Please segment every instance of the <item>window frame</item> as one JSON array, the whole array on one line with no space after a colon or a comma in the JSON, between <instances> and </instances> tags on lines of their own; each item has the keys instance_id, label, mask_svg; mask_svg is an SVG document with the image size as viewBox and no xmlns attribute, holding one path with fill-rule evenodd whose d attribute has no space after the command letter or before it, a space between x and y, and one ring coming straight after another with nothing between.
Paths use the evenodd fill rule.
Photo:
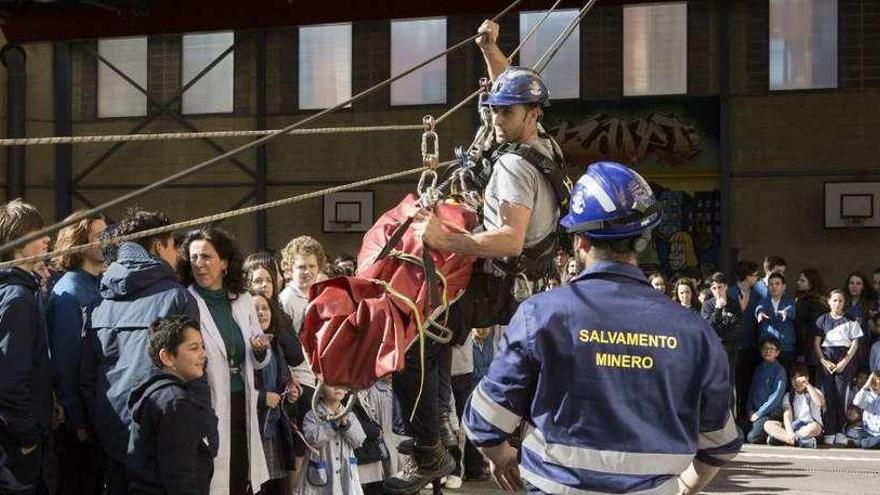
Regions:
<instances>
[{"instance_id":1,"label":"window frame","mask_svg":"<svg viewBox=\"0 0 880 495\"><path fill-rule=\"evenodd\" d=\"M643 98L687 96L689 94L688 65L690 60L689 47L688 43L690 35L688 21L689 23L688 1L668 1L664 2L641 3L627 4L622 7L621 22L621 94L625 99L636 98ZM629 9L648 8L667 5L675 5L684 7L684 66L683 75L684 87L682 92L665 92L627 93L627 72L626 68L627 50L626 21L626 11Z\"/></svg>"},{"instance_id":2,"label":"window frame","mask_svg":"<svg viewBox=\"0 0 880 495\"><path fill-rule=\"evenodd\" d=\"M446 106L449 102L449 71L448 58L446 55L419 70L423 70L439 61L443 61L443 102L394 103L393 98L393 90L394 86L397 82L392 83L389 87L389 96L388 103L391 108L423 107L438 106ZM434 16L432 17L408 18L389 19L389 52L388 50L390 76L394 76L393 67L393 55L394 51L393 32L393 26L395 22L408 22L419 21L440 20L444 20L444 46L441 51L448 49L449 16ZM421 59L424 60L440 52L437 52L426 55Z\"/></svg>"},{"instance_id":3,"label":"window frame","mask_svg":"<svg viewBox=\"0 0 880 495\"><path fill-rule=\"evenodd\" d=\"M296 44L297 48L296 82L297 94L295 111L300 112L319 112L337 106L343 101L349 100L355 95L354 90L355 83L354 76L354 21L340 22L304 25L297 27L297 40ZM349 62L348 66L349 76L349 83L348 96L337 102L329 106L311 107L307 108L303 106L302 92L303 70L302 33L302 29L312 29L326 26L348 26L350 43L348 48L349 52ZM354 107L351 103L338 110L350 110Z\"/></svg>"},{"instance_id":4,"label":"window frame","mask_svg":"<svg viewBox=\"0 0 880 495\"><path fill-rule=\"evenodd\" d=\"M128 119L137 119L144 118L149 115L150 107L148 95L142 93L103 62L99 57L95 57L95 94L95 101L94 114L95 120ZM115 78L119 78L122 84L140 98L143 97L143 113L120 115L101 115L101 78L102 69L108 71ZM146 35L142 36L129 36L95 39L95 53L104 59L108 58L101 51L101 42L119 40L143 40L145 45L144 62L144 82L135 80L149 93L149 59L150 37ZM129 77L136 79L116 63L107 59L125 73Z\"/></svg>"},{"instance_id":5,"label":"window frame","mask_svg":"<svg viewBox=\"0 0 880 495\"><path fill-rule=\"evenodd\" d=\"M226 61L228 57L232 56L231 79L231 98L229 111L206 112L199 112L189 113L184 110L184 100L186 93L193 89L205 80L218 66L213 67L209 72L192 87L181 94L177 103L179 110L181 116L189 117L210 116L226 116L235 114L235 94L236 89L235 78L235 54L236 50L234 47L232 53L228 54L219 65ZM195 32L180 34L180 65L179 69L180 75L180 85L178 90L182 90L186 84L184 70L184 56L185 52L184 43L185 36L227 33L232 33L232 46L234 46L238 36L238 32L234 30L229 30L225 31ZM203 70L205 66L202 66L193 76L193 77ZM212 63L216 59L215 55L208 64Z\"/></svg>"},{"instance_id":6,"label":"window frame","mask_svg":"<svg viewBox=\"0 0 880 495\"><path fill-rule=\"evenodd\" d=\"M772 32L773 0L768 0L767 23L767 78L766 80L768 92L774 94L800 93L807 92L831 92L841 89L840 36L840 2L835 0L835 18L834 41L835 45L833 49L828 51L833 54L835 67L834 76L834 86L789 87L773 88L773 73Z\"/></svg>"},{"instance_id":7,"label":"window frame","mask_svg":"<svg viewBox=\"0 0 880 495\"><path fill-rule=\"evenodd\" d=\"M570 37L562 44L563 48L567 43L573 43L577 50L577 68L574 73L578 80L574 83L576 95L574 96L555 97L552 84L548 82L546 77L542 72L542 78L547 84L550 95L550 102L580 101L584 96L582 88L583 84L583 75L584 65L582 62L583 52L581 44L582 40L581 30L581 22L576 27L576 33L572 33ZM518 25L518 43L522 42L523 37L534 25L531 26L523 32L522 16L528 14L535 14L542 17L548 11L546 10L538 10L520 11L517 19ZM577 15L578 9L556 9L554 13L568 12ZM522 55L525 48L525 44L518 55L519 64L525 65L522 59ZM535 37L546 24L546 22L533 36L528 43L537 43ZM543 50L538 50L536 61L541 55L547 47ZM567 19L566 24L572 21ZM577 34L576 38L573 34Z\"/></svg>"}]
</instances>

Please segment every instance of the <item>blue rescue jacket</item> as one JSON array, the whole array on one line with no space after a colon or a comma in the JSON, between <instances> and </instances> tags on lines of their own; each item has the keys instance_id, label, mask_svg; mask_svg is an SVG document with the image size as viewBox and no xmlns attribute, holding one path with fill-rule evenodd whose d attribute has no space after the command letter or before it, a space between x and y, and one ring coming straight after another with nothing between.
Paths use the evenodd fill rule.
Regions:
<instances>
[{"instance_id":1,"label":"blue rescue jacket","mask_svg":"<svg viewBox=\"0 0 880 495\"><path fill-rule=\"evenodd\" d=\"M178 283L175 273L166 262L151 255L138 244L127 242L119 247L117 261L110 265L102 278L100 288L102 300L91 314L91 325L82 348L81 384L87 408L102 444L112 458L121 463L125 462L132 420L128 402L131 391L149 376L152 363L148 353L148 328L157 318L172 315L186 315L198 321L198 309L195 302L184 287Z\"/></svg>"},{"instance_id":2,"label":"blue rescue jacket","mask_svg":"<svg viewBox=\"0 0 880 495\"><path fill-rule=\"evenodd\" d=\"M506 331L486 377L479 383L465 409L464 421L467 434L477 446L500 445L521 424L525 425L520 467L524 477L534 489L547 493L605 493L676 494L678 477L696 458L707 464L720 465L738 453L742 440L729 412L728 360L717 335L698 315L651 288L641 271L635 266L610 261L595 263L566 286L528 298L519 308Z\"/></svg>"}]
</instances>

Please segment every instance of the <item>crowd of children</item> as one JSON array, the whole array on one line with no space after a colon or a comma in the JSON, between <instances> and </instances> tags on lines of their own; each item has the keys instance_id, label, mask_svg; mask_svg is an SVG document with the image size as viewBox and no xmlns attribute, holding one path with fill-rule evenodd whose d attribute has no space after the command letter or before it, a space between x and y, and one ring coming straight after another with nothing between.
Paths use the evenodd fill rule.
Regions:
<instances>
[{"instance_id":1,"label":"crowd of children","mask_svg":"<svg viewBox=\"0 0 880 495\"><path fill-rule=\"evenodd\" d=\"M880 378L880 345L877 341L880 325L878 293L880 289L880 269L875 270L871 279L859 272L850 273L842 287L828 291L817 269L806 269L797 274L795 291L790 291L786 282L786 261L780 256L768 256L761 267L751 261L738 261L735 271L736 280L729 284L724 274L716 273L703 280L680 277L670 284L662 273L652 273L648 278L654 288L670 295L673 300L701 314L722 340L729 357L734 411L747 442L778 444L814 448L821 444L873 448L877 445L871 439L877 430L866 426L877 423L877 409L871 399L877 395L872 385Z\"/></svg>"},{"instance_id":2,"label":"crowd of children","mask_svg":"<svg viewBox=\"0 0 880 495\"><path fill-rule=\"evenodd\" d=\"M318 384L298 337L312 285L326 277L355 274L355 259L346 255L329 262L322 246L308 235L293 238L276 257L264 251L244 257L233 237L212 226L191 232L179 240L165 233L39 263L25 260L48 251L50 238L38 238L2 257L19 265L0 270L0 454L0 483L26 493L119 494L379 494L384 480L398 470L411 468L412 440L406 438L390 379L355 394ZM868 448L880 446L880 352L877 290L880 286L880 269L870 279L855 271L842 288L827 291L817 270L799 272L794 294L787 289L784 259L770 256L761 268L748 260L736 263L735 280L717 272L700 281L681 277L671 283L661 274L649 275L652 286L704 318L725 345L731 369L731 405L747 440L812 448L822 444ZM460 466L455 474L433 483L434 489L461 487L462 478L487 479L484 459L464 438L459 423L463 405L490 365L503 328L476 328L464 344L451 349L443 363L440 391L442 440ZM162 213L132 210L121 222L110 227L102 216L86 218L60 231L54 249L65 249L111 236L137 233L171 224ZM0 217L0 244L42 228L42 217L34 207L17 200L4 205ZM556 258L556 272L540 291L566 283L583 269L576 260L561 251ZM350 414L336 415L350 401L355 401Z\"/></svg>"}]
</instances>

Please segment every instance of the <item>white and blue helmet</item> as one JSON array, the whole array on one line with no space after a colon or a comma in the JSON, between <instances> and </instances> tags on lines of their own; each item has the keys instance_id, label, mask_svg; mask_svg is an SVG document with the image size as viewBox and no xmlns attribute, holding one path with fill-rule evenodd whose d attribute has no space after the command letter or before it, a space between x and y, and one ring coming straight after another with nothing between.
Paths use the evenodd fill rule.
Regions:
<instances>
[{"instance_id":1,"label":"white and blue helmet","mask_svg":"<svg viewBox=\"0 0 880 495\"><path fill-rule=\"evenodd\" d=\"M662 210L646 180L632 169L615 162L598 162L589 166L587 172L577 181L572 190L568 213L559 223L570 233L582 233L592 238L601 239L620 239L645 235L657 226L662 220Z\"/></svg>"}]
</instances>

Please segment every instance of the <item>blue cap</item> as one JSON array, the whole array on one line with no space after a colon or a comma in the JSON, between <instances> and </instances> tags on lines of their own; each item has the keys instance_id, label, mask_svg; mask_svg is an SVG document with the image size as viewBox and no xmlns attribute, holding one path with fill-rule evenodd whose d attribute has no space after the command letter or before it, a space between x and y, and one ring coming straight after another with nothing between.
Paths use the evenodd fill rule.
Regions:
<instances>
[{"instance_id":1,"label":"blue cap","mask_svg":"<svg viewBox=\"0 0 880 495\"><path fill-rule=\"evenodd\" d=\"M598 239L618 239L639 236L655 228L662 221L662 211L647 181L632 169L615 162L598 162L589 166L587 171L573 187L568 214L559 223L570 233L583 233Z\"/></svg>"}]
</instances>

